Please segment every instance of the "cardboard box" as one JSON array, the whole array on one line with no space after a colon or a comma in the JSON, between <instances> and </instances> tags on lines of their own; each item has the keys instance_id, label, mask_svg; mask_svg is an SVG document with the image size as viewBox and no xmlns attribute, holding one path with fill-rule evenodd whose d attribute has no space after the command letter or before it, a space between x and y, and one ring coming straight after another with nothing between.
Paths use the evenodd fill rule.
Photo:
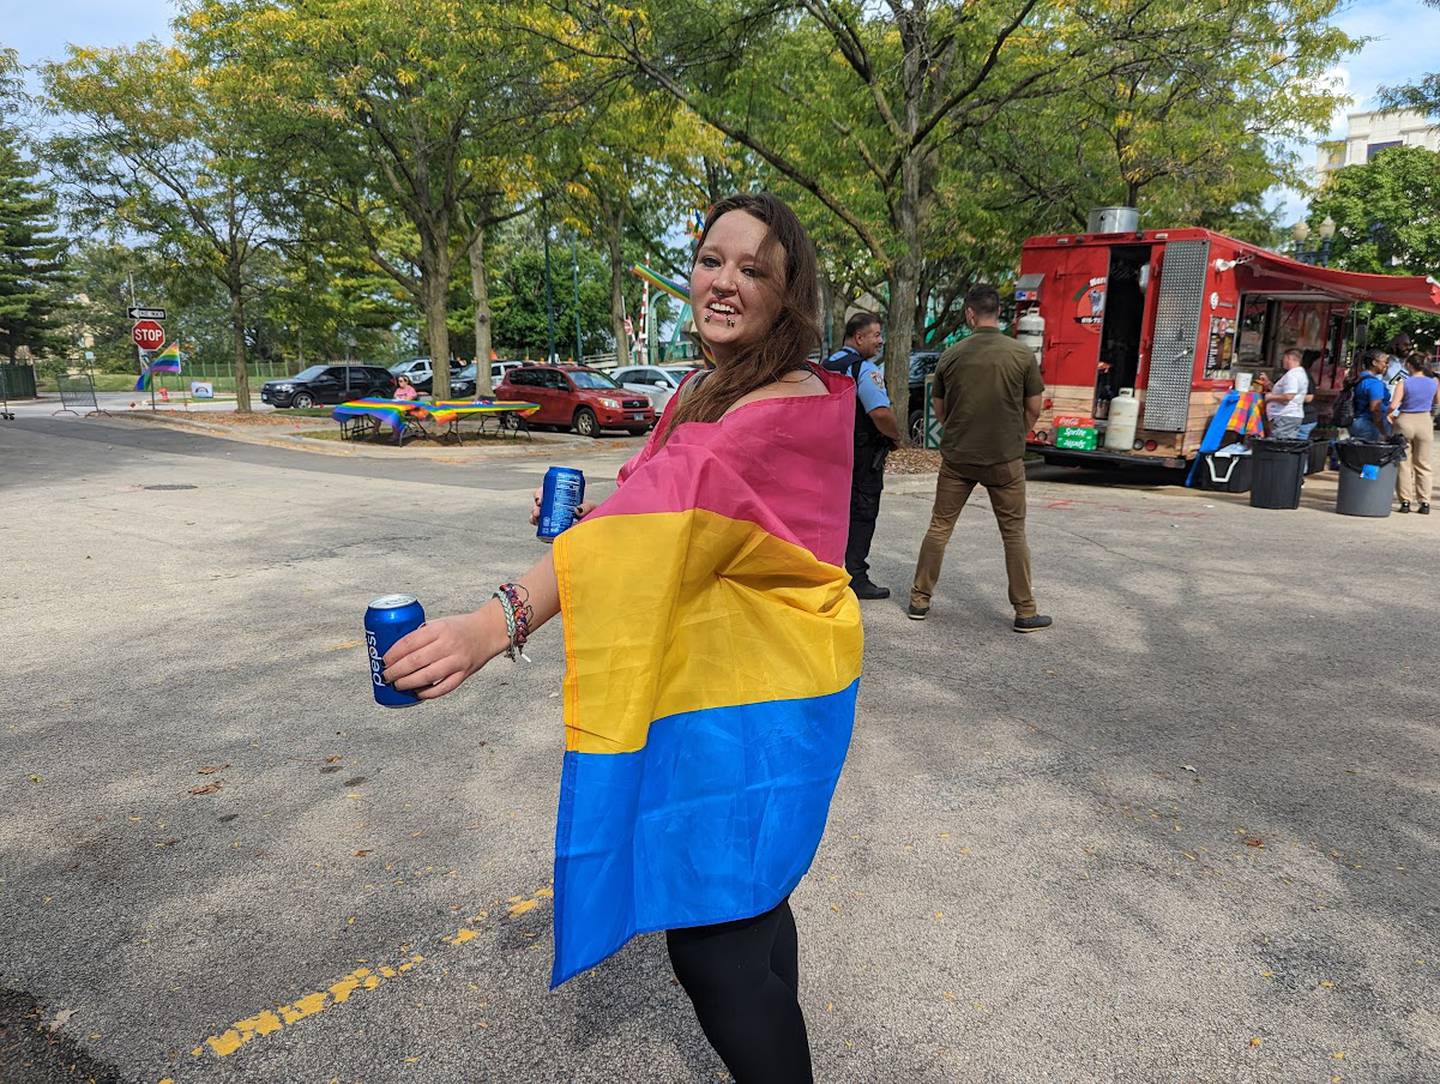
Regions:
<instances>
[{"instance_id":1,"label":"cardboard box","mask_svg":"<svg viewBox=\"0 0 1440 1084\"><path fill-rule=\"evenodd\" d=\"M1097 448L1097 431L1092 427L1064 426L1056 430L1055 447L1062 450L1093 451Z\"/></svg>"}]
</instances>

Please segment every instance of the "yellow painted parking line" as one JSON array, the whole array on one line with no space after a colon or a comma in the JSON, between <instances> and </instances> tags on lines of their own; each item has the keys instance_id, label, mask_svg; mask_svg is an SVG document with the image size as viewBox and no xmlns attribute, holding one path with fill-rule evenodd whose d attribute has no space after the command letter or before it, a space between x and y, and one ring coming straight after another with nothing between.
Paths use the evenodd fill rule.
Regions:
<instances>
[{"instance_id":1,"label":"yellow painted parking line","mask_svg":"<svg viewBox=\"0 0 1440 1084\"><path fill-rule=\"evenodd\" d=\"M208 1051L216 1057L228 1057L256 1040L290 1027L345 1003L358 993L373 991L384 983L397 979L425 962L425 955L414 953L398 964L357 968L322 990L311 992L273 1009L265 1009L235 1022L218 1035L209 1036L191 1050L192 1056L199 1057ZM439 938L445 946L458 947L475 940L478 934L472 926L488 918L489 911L480 911L470 918L469 924ZM553 889L543 886L529 897L512 897L507 913L512 916L523 914L535 908L542 899L553 898Z\"/></svg>"}]
</instances>

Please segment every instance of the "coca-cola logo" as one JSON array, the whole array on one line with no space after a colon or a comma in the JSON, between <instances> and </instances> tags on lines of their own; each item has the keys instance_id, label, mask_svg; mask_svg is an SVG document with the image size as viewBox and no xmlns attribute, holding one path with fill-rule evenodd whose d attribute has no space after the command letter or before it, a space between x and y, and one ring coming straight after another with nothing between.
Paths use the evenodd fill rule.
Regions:
<instances>
[{"instance_id":1,"label":"coca-cola logo","mask_svg":"<svg viewBox=\"0 0 1440 1084\"><path fill-rule=\"evenodd\" d=\"M374 633L367 630L366 635L373 685L382 686L386 684L383 678L383 659L378 651L376 638Z\"/></svg>"}]
</instances>

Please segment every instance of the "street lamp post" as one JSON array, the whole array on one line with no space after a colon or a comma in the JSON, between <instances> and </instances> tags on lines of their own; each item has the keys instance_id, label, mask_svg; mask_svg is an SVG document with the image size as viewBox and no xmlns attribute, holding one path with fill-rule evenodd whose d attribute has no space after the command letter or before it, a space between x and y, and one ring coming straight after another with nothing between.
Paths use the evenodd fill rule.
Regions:
<instances>
[{"instance_id":1,"label":"street lamp post","mask_svg":"<svg viewBox=\"0 0 1440 1084\"><path fill-rule=\"evenodd\" d=\"M1318 227L1317 235L1320 243L1318 249L1306 249L1305 246L1312 234L1311 227L1303 220L1296 223L1291 232L1294 243L1294 258L1299 261L1324 266L1328 265L1331 245L1338 226L1328 214Z\"/></svg>"}]
</instances>

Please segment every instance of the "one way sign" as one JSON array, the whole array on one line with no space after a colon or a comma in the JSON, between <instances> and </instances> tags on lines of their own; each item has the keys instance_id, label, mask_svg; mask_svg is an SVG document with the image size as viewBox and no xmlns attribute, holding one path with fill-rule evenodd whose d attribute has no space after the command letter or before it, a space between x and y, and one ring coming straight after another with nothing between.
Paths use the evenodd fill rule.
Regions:
<instances>
[{"instance_id":1,"label":"one way sign","mask_svg":"<svg viewBox=\"0 0 1440 1084\"><path fill-rule=\"evenodd\" d=\"M162 308L131 307L127 310L128 316L131 320L166 320L166 310Z\"/></svg>"}]
</instances>

